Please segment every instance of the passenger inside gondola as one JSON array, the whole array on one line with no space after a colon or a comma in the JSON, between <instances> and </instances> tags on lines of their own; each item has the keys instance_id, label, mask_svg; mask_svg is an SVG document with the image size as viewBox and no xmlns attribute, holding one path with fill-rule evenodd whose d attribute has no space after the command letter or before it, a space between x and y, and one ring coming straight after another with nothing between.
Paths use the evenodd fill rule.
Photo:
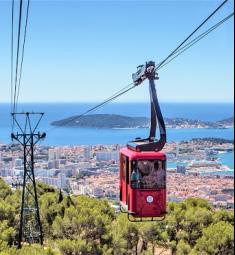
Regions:
<instances>
[{"instance_id":1,"label":"passenger inside gondola","mask_svg":"<svg viewBox=\"0 0 235 255\"><path fill-rule=\"evenodd\" d=\"M166 170L164 166L164 162L159 160L139 160L141 161L134 162L132 165L132 169L131 180L132 188L149 189L165 188L166 184Z\"/></svg>"},{"instance_id":2,"label":"passenger inside gondola","mask_svg":"<svg viewBox=\"0 0 235 255\"><path fill-rule=\"evenodd\" d=\"M132 161L132 167L131 182L131 187L133 188L137 188L135 189L139 188L140 180L140 175L138 170L137 163L136 161Z\"/></svg>"}]
</instances>

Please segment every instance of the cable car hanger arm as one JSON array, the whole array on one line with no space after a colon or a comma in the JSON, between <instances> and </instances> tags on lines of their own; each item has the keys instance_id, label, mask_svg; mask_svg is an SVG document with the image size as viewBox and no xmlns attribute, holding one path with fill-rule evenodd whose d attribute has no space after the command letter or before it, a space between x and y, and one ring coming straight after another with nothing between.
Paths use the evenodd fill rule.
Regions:
<instances>
[{"instance_id":1,"label":"cable car hanger arm","mask_svg":"<svg viewBox=\"0 0 235 255\"><path fill-rule=\"evenodd\" d=\"M137 138L137 139L128 143L128 148L137 151L161 151L166 143L166 130L164 121L159 104L156 90L155 85L155 80L159 80L157 73L156 74L155 62L150 61L145 64L137 67L137 72L132 75L135 86L139 86L144 80L149 79L149 86L151 106L151 115L150 132L149 137L145 139L141 139ZM159 127L160 139L156 139L156 132L157 126Z\"/></svg>"}]
</instances>

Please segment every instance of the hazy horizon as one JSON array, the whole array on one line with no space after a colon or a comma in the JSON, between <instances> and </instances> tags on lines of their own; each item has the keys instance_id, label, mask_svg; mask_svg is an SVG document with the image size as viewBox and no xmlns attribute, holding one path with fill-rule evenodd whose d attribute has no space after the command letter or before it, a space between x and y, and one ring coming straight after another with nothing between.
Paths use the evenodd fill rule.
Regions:
<instances>
[{"instance_id":1,"label":"hazy horizon","mask_svg":"<svg viewBox=\"0 0 235 255\"><path fill-rule=\"evenodd\" d=\"M79 103L92 104L101 103L101 101L81 101L77 102L73 101L40 101L42 102L36 101L26 101L24 102L19 102L19 104L60 104L81 104ZM160 104L166 104L164 103L171 104L171 103L174 104L233 104L234 106L234 101L206 101L183 101L160 101ZM121 104L125 103L129 104L145 103L149 103L149 101L119 101L115 102L108 103L110 104ZM7 102L2 101L0 104L11 104L11 102Z\"/></svg>"}]
</instances>

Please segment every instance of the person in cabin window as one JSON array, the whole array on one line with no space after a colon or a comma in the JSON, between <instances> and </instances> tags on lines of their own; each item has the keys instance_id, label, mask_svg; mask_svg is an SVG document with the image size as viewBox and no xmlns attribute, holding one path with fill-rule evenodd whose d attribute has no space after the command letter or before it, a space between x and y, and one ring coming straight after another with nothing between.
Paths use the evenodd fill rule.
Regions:
<instances>
[{"instance_id":1,"label":"person in cabin window","mask_svg":"<svg viewBox=\"0 0 235 255\"><path fill-rule=\"evenodd\" d=\"M140 188L154 189L159 188L165 186L165 171L163 168L163 162L161 161L139 161L138 164L138 168L140 175Z\"/></svg>"},{"instance_id":2,"label":"person in cabin window","mask_svg":"<svg viewBox=\"0 0 235 255\"><path fill-rule=\"evenodd\" d=\"M153 182L151 174L153 167L153 162L151 161L138 161L138 168L140 175L140 188L152 188Z\"/></svg>"},{"instance_id":3,"label":"person in cabin window","mask_svg":"<svg viewBox=\"0 0 235 255\"><path fill-rule=\"evenodd\" d=\"M133 171L132 169L131 180L131 187L134 188L139 188L140 180L140 175L138 170L137 165L135 161L133 161L132 163L132 167Z\"/></svg>"},{"instance_id":4,"label":"person in cabin window","mask_svg":"<svg viewBox=\"0 0 235 255\"><path fill-rule=\"evenodd\" d=\"M163 166L163 162L161 161L159 161L155 163L158 163L158 168L156 172L157 180L157 186L159 187L163 187L165 186L166 172Z\"/></svg>"},{"instance_id":5,"label":"person in cabin window","mask_svg":"<svg viewBox=\"0 0 235 255\"><path fill-rule=\"evenodd\" d=\"M155 161L154 161L152 165L151 171L149 175L149 180L150 178L151 183L149 183L149 184L151 188L160 188L166 186L164 185L165 181L165 171L163 167L163 162L159 160Z\"/></svg>"}]
</instances>

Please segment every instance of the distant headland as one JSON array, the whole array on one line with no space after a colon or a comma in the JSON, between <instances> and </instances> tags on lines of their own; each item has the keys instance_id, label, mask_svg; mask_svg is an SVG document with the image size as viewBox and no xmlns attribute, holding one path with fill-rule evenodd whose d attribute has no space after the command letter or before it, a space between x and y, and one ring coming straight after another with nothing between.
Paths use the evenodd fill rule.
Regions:
<instances>
[{"instance_id":1,"label":"distant headland","mask_svg":"<svg viewBox=\"0 0 235 255\"><path fill-rule=\"evenodd\" d=\"M118 129L131 128L148 128L150 124L150 119L146 117L132 117L120 115L112 114L94 114L92 115L79 116L74 116L64 119L52 122L51 125L63 127L92 128ZM195 120L183 118L166 118L165 121L167 128L215 128L222 129L234 127L234 117L214 122L207 122L199 120Z\"/></svg>"}]
</instances>

